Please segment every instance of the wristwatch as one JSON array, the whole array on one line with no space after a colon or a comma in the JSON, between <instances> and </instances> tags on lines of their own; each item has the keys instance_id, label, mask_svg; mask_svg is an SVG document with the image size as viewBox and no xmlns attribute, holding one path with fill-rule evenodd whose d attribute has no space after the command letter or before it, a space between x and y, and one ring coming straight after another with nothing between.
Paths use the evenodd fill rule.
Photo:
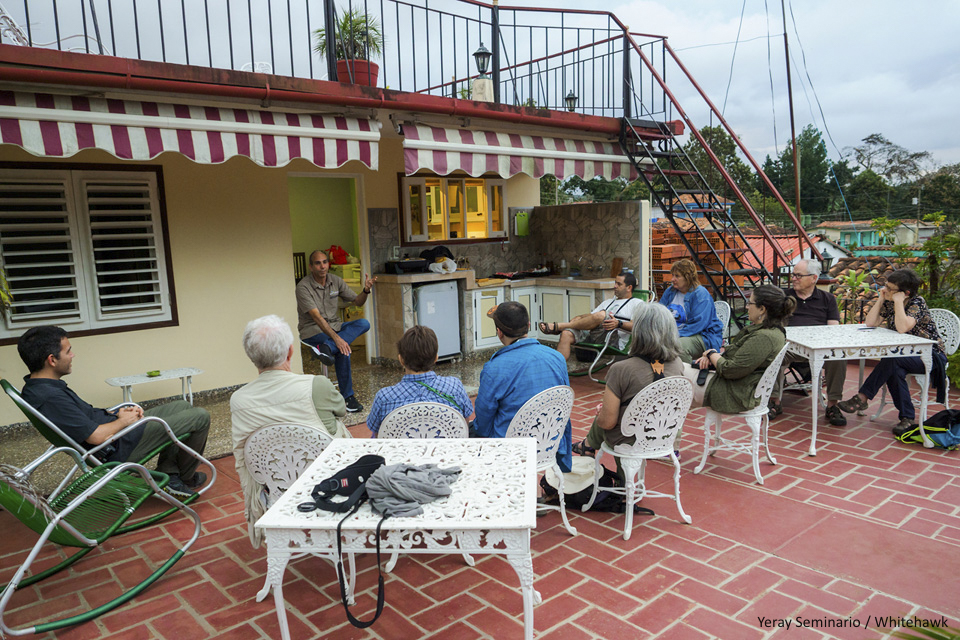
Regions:
<instances>
[{"instance_id":1,"label":"wristwatch","mask_svg":"<svg viewBox=\"0 0 960 640\"><path fill-rule=\"evenodd\" d=\"M368 294L368 296L371 292L372 291L364 288L363 291L364 294Z\"/></svg>"},{"instance_id":2,"label":"wristwatch","mask_svg":"<svg viewBox=\"0 0 960 640\"><path fill-rule=\"evenodd\" d=\"M623 320L618 320L618 329L622 328L623 324Z\"/></svg>"}]
</instances>

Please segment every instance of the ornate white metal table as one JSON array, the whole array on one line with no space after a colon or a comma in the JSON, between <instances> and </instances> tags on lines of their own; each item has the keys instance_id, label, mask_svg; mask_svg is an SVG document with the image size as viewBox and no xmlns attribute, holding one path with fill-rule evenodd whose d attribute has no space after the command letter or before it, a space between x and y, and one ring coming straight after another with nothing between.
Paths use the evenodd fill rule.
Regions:
<instances>
[{"instance_id":1,"label":"ornate white metal table","mask_svg":"<svg viewBox=\"0 0 960 640\"><path fill-rule=\"evenodd\" d=\"M203 370L195 368L180 368L160 371L158 375L152 376L141 374L110 378L105 381L108 385L122 388L123 402L132 402L132 386L140 384L177 378L181 378L182 394L183 399L193 404L192 385L192 376L202 374Z\"/></svg>"},{"instance_id":2,"label":"ornate white metal table","mask_svg":"<svg viewBox=\"0 0 960 640\"><path fill-rule=\"evenodd\" d=\"M925 375L921 379L921 403L919 421L922 426L927 416L929 376L932 365L932 349L934 341L882 328L871 328L861 324L847 325L787 327L786 332L788 351L808 359L810 363L811 380L819 381L824 362L831 360L855 360L872 359L893 357L920 356L925 368ZM809 455L816 455L819 392L811 394L812 410L812 432ZM925 446L932 447L933 443L923 434ZM818 390L819 386L815 383L813 389Z\"/></svg>"},{"instance_id":3,"label":"ornate white metal table","mask_svg":"<svg viewBox=\"0 0 960 640\"><path fill-rule=\"evenodd\" d=\"M272 587L283 640L290 640L281 582L290 557L306 553L328 555L337 548L336 527L343 515L324 511L299 512L296 505L309 501L314 485L366 454L382 455L387 463L436 464L442 468L459 466L463 472L451 486L452 495L425 505L421 516L388 518L381 528L381 546L385 555L397 550L405 554L502 554L519 575L524 607L525 639L533 639L533 608L541 599L533 587L534 578L529 533L536 524L536 440L532 439L335 439L255 525L265 531L268 553L267 578L256 600L263 601ZM341 536L343 553L375 553L377 523L380 519L367 503L344 523ZM354 582L352 562L350 567L349 585ZM390 605L389 584L385 598Z\"/></svg>"}]
</instances>

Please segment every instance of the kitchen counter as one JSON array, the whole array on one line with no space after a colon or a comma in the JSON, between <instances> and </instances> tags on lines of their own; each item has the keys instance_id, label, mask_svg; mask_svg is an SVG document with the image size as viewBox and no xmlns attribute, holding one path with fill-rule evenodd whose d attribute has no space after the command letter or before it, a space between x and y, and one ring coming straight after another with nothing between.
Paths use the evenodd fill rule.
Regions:
<instances>
[{"instance_id":1,"label":"kitchen counter","mask_svg":"<svg viewBox=\"0 0 960 640\"><path fill-rule=\"evenodd\" d=\"M509 287L514 288L534 286L558 287L572 289L612 290L614 285L614 278L570 278L558 276L545 276L547 277L528 278L517 280L509 280L489 286L494 287ZM422 273L390 274L381 273L375 274L378 284L405 284L416 285L449 280L464 280L463 286L466 291L484 288L477 284L475 270L467 269L448 274Z\"/></svg>"}]
</instances>

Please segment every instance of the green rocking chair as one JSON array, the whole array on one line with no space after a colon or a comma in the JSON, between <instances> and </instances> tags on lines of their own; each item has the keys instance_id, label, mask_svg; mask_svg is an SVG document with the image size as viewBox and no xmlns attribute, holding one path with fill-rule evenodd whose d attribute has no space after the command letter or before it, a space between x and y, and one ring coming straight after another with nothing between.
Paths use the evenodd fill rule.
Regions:
<instances>
[{"instance_id":1,"label":"green rocking chair","mask_svg":"<svg viewBox=\"0 0 960 640\"><path fill-rule=\"evenodd\" d=\"M0 386L13 401L36 429L50 444L50 450L60 447L67 447L79 452L86 464L93 466L99 466L103 464L96 456L99 451L128 432L144 424L152 421L160 423L168 433L170 441L159 446L135 462L140 465L145 465L168 446L178 446L194 457L203 465L209 469L209 481L193 495L183 501L188 504L192 503L215 484L217 472L212 463L180 441L166 422L160 418L147 416L116 433L100 445L90 448L84 447L75 441L22 398L18 390L5 379L0 379ZM176 512L176 507L137 521L122 528L118 533L129 532L152 524ZM114 411L123 406L138 406L134 403L128 402L110 408L108 411Z\"/></svg>"},{"instance_id":2,"label":"green rocking chair","mask_svg":"<svg viewBox=\"0 0 960 640\"><path fill-rule=\"evenodd\" d=\"M141 465L133 463L107 463L94 467L87 466L79 452L70 447L60 447L48 451L21 470L7 465L0 466L0 506L39 535L38 540L19 569L0 594L0 633L14 635L49 632L91 620L129 601L147 588L171 568L197 540L200 532L200 520L196 512L162 490L169 480L168 475L149 471ZM173 555L141 582L121 595L89 611L28 627L12 628L5 622L4 613L16 590L39 581L68 567L121 531L123 523L151 496L156 496L193 520L193 534ZM47 499L40 497L30 483L30 476L41 465L54 456L61 453L73 457L76 466ZM48 542L63 546L78 548L76 552L55 566L28 576L28 570Z\"/></svg>"}]
</instances>

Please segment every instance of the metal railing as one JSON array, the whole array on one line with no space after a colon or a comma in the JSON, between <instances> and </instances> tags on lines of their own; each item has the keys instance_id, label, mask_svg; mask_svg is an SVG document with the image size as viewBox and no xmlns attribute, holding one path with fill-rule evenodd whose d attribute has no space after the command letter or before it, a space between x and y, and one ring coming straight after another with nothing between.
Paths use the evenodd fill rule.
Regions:
<instances>
[{"instance_id":1,"label":"metal railing","mask_svg":"<svg viewBox=\"0 0 960 640\"><path fill-rule=\"evenodd\" d=\"M646 101L643 112L666 115L668 105L654 79L624 40L625 28L611 13L599 11L504 7L471 0L83 0L71 3L54 0L5 0L6 16L0 6L0 44L21 44L58 50L241 71L257 71L296 78L335 79L337 50L364 51L375 37L368 28L344 32L345 18L356 12L364 27L376 26L382 36L381 54L372 60L380 65L379 87L451 97L469 97L469 85L478 75L473 54L483 44L492 54L490 73L494 86L494 102L559 110L566 109L565 99L571 92L577 96L576 112L613 117L631 115L636 93ZM656 65L665 62L662 37L644 35L642 45ZM328 33L327 25L333 23L335 42L322 57L316 51L318 29Z\"/></svg>"}]
</instances>

